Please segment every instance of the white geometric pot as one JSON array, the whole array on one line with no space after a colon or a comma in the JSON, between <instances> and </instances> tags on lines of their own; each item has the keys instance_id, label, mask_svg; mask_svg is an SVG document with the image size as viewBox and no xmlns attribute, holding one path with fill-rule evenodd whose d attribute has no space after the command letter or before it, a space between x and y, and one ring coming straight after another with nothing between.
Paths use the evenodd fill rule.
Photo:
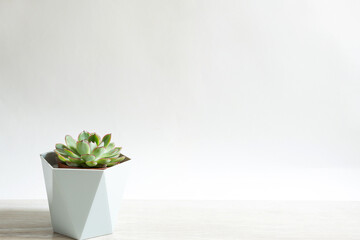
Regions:
<instances>
[{"instance_id":1,"label":"white geometric pot","mask_svg":"<svg viewBox=\"0 0 360 240\"><path fill-rule=\"evenodd\" d=\"M77 239L85 239L112 233L117 219L118 209L120 205L125 185L130 160L104 170L84 169L58 168L54 152L48 152L40 155L41 157L47 193L52 225L55 232Z\"/></svg>"}]
</instances>

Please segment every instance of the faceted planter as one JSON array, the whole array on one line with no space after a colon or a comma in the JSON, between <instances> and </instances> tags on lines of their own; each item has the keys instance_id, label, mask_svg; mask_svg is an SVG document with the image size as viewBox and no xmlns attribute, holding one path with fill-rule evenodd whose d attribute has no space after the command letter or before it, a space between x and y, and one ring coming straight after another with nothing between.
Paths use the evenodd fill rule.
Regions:
<instances>
[{"instance_id":1,"label":"faceted planter","mask_svg":"<svg viewBox=\"0 0 360 240\"><path fill-rule=\"evenodd\" d=\"M130 161L124 162L104 170L84 169L57 168L56 156L54 152L49 152L40 155L42 163L52 224L54 232L59 233L77 239L85 239L112 233L117 219L118 207L120 206Z\"/></svg>"}]
</instances>

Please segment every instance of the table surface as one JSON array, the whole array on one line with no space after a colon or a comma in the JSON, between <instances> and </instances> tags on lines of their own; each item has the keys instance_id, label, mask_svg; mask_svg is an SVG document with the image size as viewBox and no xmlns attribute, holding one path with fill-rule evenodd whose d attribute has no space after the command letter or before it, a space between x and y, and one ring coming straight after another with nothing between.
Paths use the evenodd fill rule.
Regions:
<instances>
[{"instance_id":1,"label":"table surface","mask_svg":"<svg viewBox=\"0 0 360 240\"><path fill-rule=\"evenodd\" d=\"M234 239L257 240L305 239L318 240L337 240L360 239L360 202L284 201L155 201L125 200L122 205L117 226L113 234L96 238L100 240L111 239L134 240L142 239L151 240L173 239L193 240L230 240ZM19 239L71 239L52 232L47 204L46 200L0 200L0 239L14 240Z\"/></svg>"}]
</instances>

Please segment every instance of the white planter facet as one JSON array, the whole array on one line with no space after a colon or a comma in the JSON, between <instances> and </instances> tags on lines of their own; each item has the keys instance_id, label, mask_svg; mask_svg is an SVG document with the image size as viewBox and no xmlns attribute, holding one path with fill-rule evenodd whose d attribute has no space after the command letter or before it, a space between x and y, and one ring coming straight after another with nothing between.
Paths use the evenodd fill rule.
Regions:
<instances>
[{"instance_id":1,"label":"white planter facet","mask_svg":"<svg viewBox=\"0 0 360 240\"><path fill-rule=\"evenodd\" d=\"M117 219L118 210L124 189L129 165L129 161L114 166L104 170L82 169L58 168L56 162L55 153L49 152L40 155L41 157L44 175L53 230L58 233L77 239L85 239L112 233Z\"/></svg>"}]
</instances>

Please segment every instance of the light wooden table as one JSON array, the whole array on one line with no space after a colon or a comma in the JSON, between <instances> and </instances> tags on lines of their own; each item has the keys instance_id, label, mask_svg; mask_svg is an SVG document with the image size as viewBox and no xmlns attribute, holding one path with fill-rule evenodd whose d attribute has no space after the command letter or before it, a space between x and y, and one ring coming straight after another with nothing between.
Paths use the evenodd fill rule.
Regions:
<instances>
[{"instance_id":1,"label":"light wooden table","mask_svg":"<svg viewBox=\"0 0 360 240\"><path fill-rule=\"evenodd\" d=\"M120 219L114 234L101 237L96 239L147 240L224 240L280 240L284 239L289 240L295 239L308 240L360 240L360 202L303 202L259 201L124 201L119 215ZM19 239L70 239L55 233L53 234L46 200L16 200L14 201L0 201L0 239L14 240Z\"/></svg>"}]
</instances>

